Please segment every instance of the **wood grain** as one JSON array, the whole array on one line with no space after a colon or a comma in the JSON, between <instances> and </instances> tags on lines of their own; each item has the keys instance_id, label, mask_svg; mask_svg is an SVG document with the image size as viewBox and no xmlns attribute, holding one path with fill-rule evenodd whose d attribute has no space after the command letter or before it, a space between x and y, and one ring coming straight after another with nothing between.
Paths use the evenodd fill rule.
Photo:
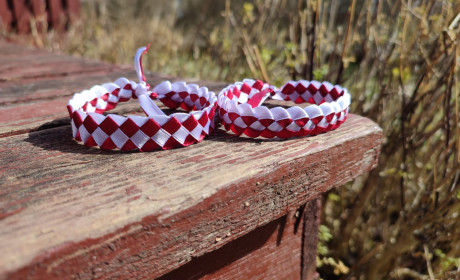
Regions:
<instances>
[{"instance_id":1,"label":"wood grain","mask_svg":"<svg viewBox=\"0 0 460 280\"><path fill-rule=\"evenodd\" d=\"M71 139L71 132L68 126L0 139L0 183L3 187L0 192L1 209L0 232L0 275L10 272L9 278L18 278L30 273L35 277L61 277L70 273L89 279L93 269L100 267L118 277L132 277L159 276L242 235L283 215L331 188L342 184L375 166L380 147L381 131L374 123L364 118L352 115L342 127L333 132L314 137L276 141L256 140L235 137L218 130L205 142L185 148L149 153L131 153L107 152L79 145ZM109 249L113 246L126 249L120 251Z\"/></svg>"},{"instance_id":2,"label":"wood grain","mask_svg":"<svg viewBox=\"0 0 460 280\"><path fill-rule=\"evenodd\" d=\"M16 24L16 28L18 33L28 33L30 30L30 13L26 6L26 1L24 0L14 0L16 1L12 1L12 5L14 17Z\"/></svg>"},{"instance_id":3,"label":"wood grain","mask_svg":"<svg viewBox=\"0 0 460 280\"><path fill-rule=\"evenodd\" d=\"M67 20L66 14L63 5L63 1L61 0L48 0L49 10L49 14L50 22L54 29L55 29L60 32L64 31Z\"/></svg>"},{"instance_id":4,"label":"wood grain","mask_svg":"<svg viewBox=\"0 0 460 280\"><path fill-rule=\"evenodd\" d=\"M0 65L0 80L6 81L13 80L19 80L26 81L30 79L36 79L49 77L64 76L72 74L85 73L89 74L98 71L107 71L111 64L101 63L75 57L66 56L59 54L40 53L35 55L33 51L26 53L13 55L1 58L2 63Z\"/></svg>"},{"instance_id":5,"label":"wood grain","mask_svg":"<svg viewBox=\"0 0 460 280\"><path fill-rule=\"evenodd\" d=\"M46 7L46 1L44 0L32 0L30 1L32 13L34 18L36 27L38 32L45 32L47 31L48 23L48 19ZM79 5L80 1L72 1Z\"/></svg>"},{"instance_id":6,"label":"wood grain","mask_svg":"<svg viewBox=\"0 0 460 280\"><path fill-rule=\"evenodd\" d=\"M80 15L80 11L81 9L79 0L0 0L0 23L6 31L10 31L12 26L15 27L17 33L25 34L31 32L31 24L40 32L46 32L45 28L49 25L58 31L64 31L68 24L76 22Z\"/></svg>"},{"instance_id":7,"label":"wood grain","mask_svg":"<svg viewBox=\"0 0 460 280\"><path fill-rule=\"evenodd\" d=\"M80 18L81 9L80 5L80 1L69 0L65 0L65 3L67 8L67 12L69 19L70 23L76 22L78 18Z\"/></svg>"},{"instance_id":8,"label":"wood grain","mask_svg":"<svg viewBox=\"0 0 460 280\"><path fill-rule=\"evenodd\" d=\"M225 245L221 248L193 260L179 268L159 278L158 280L174 280L179 279L183 280L200 279L204 280L211 279L215 280L234 279L268 280L289 279L299 279L300 275L300 270L302 235L300 230L296 230L296 222L303 217L296 217L291 213L275 220Z\"/></svg>"},{"instance_id":9,"label":"wood grain","mask_svg":"<svg viewBox=\"0 0 460 280\"><path fill-rule=\"evenodd\" d=\"M309 202L305 206L305 212L303 222L303 236L302 251L301 276L301 280L314 280L319 279L319 275L316 271L317 248L319 240L318 231L319 231L321 208L321 200L322 199L318 198Z\"/></svg>"},{"instance_id":10,"label":"wood grain","mask_svg":"<svg viewBox=\"0 0 460 280\"><path fill-rule=\"evenodd\" d=\"M201 143L184 148L146 153L107 151L85 147L73 140L65 107L72 90L82 90L129 70L125 67L111 65L24 48L0 42L0 78L0 149L0 279L129 278L154 278L162 276L194 260L233 248L249 234L260 234L267 237L267 242L247 254L247 258L255 258L270 248L275 228L279 229L282 218L335 186L339 186L374 167L380 151L382 132L373 122L365 118L353 115L336 131L312 137L277 140L251 139L232 135L218 129ZM138 110L136 102L119 107L127 112ZM221 83L199 82L216 89L222 87ZM150 73L148 81L158 81L165 78ZM222 266L222 271L232 271L232 264ZM283 248L278 248L281 255L286 253ZM299 240L293 237L288 243ZM30 63L30 69L22 69ZM242 265L238 260L234 264Z\"/></svg>"},{"instance_id":11,"label":"wood grain","mask_svg":"<svg viewBox=\"0 0 460 280\"><path fill-rule=\"evenodd\" d=\"M8 4L7 0L0 0L0 28L4 29L6 31L10 31L13 20L13 15L8 6Z\"/></svg>"}]
</instances>

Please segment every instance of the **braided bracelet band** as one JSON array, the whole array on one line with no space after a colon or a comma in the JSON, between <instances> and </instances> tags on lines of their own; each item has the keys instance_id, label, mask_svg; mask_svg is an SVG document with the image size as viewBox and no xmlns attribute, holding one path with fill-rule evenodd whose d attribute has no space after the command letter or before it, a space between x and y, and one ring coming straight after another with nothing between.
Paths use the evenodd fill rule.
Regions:
<instances>
[{"instance_id":1,"label":"braided bracelet band","mask_svg":"<svg viewBox=\"0 0 460 280\"><path fill-rule=\"evenodd\" d=\"M214 127L214 117L217 99L214 93L206 88L193 84L187 84L183 82L173 82L165 81L150 90L150 86L146 84L141 62L142 55L148 51L148 46L138 49L135 59L135 68L139 79L139 83L123 78L118 78L115 82L95 86L90 89L75 94L68 103L67 107L70 114L73 136L77 141L81 141L87 146L98 146L102 149L110 149L150 151L158 148L165 149L181 146L187 146L198 142L211 133ZM114 114L103 115L102 113L116 107L118 103L127 101L131 98L137 98L141 107L148 117L131 115L126 117ZM175 113L168 116L153 102L152 98L157 98L164 104L173 109L181 107L191 113Z\"/></svg>"},{"instance_id":2,"label":"braided bracelet band","mask_svg":"<svg viewBox=\"0 0 460 280\"><path fill-rule=\"evenodd\" d=\"M275 137L286 138L299 136L314 135L336 129L344 122L348 114L350 102L350 95L346 89L328 82L306 81L291 81L287 83L280 89L258 80L246 79L240 82L230 85L223 89L218 96L218 112L221 122L227 131L231 130L238 135L244 134L250 137L259 137L271 138ZM303 108L294 106L287 109L276 107L269 109L264 106L260 106L267 97L280 100L291 100L297 103L308 102L313 104Z\"/></svg>"}]
</instances>

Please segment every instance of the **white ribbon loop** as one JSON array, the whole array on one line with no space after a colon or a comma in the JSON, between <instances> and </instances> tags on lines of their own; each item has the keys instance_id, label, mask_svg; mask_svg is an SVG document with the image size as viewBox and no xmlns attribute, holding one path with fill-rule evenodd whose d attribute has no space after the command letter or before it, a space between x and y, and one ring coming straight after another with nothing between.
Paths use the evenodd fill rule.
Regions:
<instances>
[{"instance_id":1,"label":"white ribbon loop","mask_svg":"<svg viewBox=\"0 0 460 280\"><path fill-rule=\"evenodd\" d=\"M141 107L145 113L148 117L158 116L158 115L162 116L166 115L155 103L151 98L151 94L150 87L145 81L146 80L143 72L142 61L142 56L149 50L150 44L148 46L142 47L138 49L134 60L135 68L139 82L139 84L134 83L133 87L139 103Z\"/></svg>"},{"instance_id":2,"label":"white ribbon loop","mask_svg":"<svg viewBox=\"0 0 460 280\"><path fill-rule=\"evenodd\" d=\"M136 72L138 77L139 83L145 82L145 80L146 80L143 72L142 63L142 56L149 51L150 43L148 46L142 47L138 49L134 59L135 69Z\"/></svg>"}]
</instances>

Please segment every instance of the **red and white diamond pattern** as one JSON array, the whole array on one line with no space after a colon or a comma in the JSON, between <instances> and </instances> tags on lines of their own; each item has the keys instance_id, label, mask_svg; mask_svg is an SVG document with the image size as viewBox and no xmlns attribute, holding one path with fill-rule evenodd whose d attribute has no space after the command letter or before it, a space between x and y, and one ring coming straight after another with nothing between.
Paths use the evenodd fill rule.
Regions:
<instances>
[{"instance_id":1,"label":"red and white diamond pattern","mask_svg":"<svg viewBox=\"0 0 460 280\"><path fill-rule=\"evenodd\" d=\"M119 102L124 102L136 97L136 90L138 84L125 78L121 78L112 83L109 83L76 93L67 105L71 120L73 136L77 141L81 141L87 146L98 146L102 149L110 149L150 151L156 149L168 149L180 146L187 146L198 142L211 133L214 127L213 121L216 108L216 95L205 87L183 82L172 83L165 81L154 88L149 94L150 98L157 98L167 106L174 109L180 107L193 112L187 113L175 113L168 116L164 115L155 115L150 117L134 116L122 116L111 114L105 116L100 114L116 107Z\"/></svg>"},{"instance_id":2,"label":"red and white diamond pattern","mask_svg":"<svg viewBox=\"0 0 460 280\"><path fill-rule=\"evenodd\" d=\"M250 137L281 138L287 138L299 136L314 135L336 129L346 120L349 111L350 95L346 89L328 82L306 81L291 81L287 83L280 89L258 80L247 79L229 86L222 90L218 96L218 113L222 123L226 130L230 130L239 135L245 134ZM266 97L284 100L292 100L296 103L308 102L313 104L304 108L296 106L286 109L279 107L269 109L260 105Z\"/></svg>"}]
</instances>

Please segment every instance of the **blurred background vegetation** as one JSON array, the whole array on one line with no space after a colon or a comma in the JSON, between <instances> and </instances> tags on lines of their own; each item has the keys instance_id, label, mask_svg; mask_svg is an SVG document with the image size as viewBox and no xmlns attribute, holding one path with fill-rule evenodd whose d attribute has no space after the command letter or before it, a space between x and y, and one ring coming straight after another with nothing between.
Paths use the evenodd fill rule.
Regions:
<instances>
[{"instance_id":1,"label":"blurred background vegetation","mask_svg":"<svg viewBox=\"0 0 460 280\"><path fill-rule=\"evenodd\" d=\"M233 82L248 77L258 78L279 85L291 79L326 80L346 86L352 95L352 112L371 118L383 128L384 139L378 168L339 189L325 195L318 257L319 271L322 279L460 279L460 219L459 88L458 84L460 60L459 37L460 1L454 0L253 0L158 0L154 1L83 0L81 21L71 27L66 34L40 33L33 29L30 43L48 49L121 64L131 64L136 49L151 42L152 46L143 66L150 71L195 79Z\"/></svg>"}]
</instances>

